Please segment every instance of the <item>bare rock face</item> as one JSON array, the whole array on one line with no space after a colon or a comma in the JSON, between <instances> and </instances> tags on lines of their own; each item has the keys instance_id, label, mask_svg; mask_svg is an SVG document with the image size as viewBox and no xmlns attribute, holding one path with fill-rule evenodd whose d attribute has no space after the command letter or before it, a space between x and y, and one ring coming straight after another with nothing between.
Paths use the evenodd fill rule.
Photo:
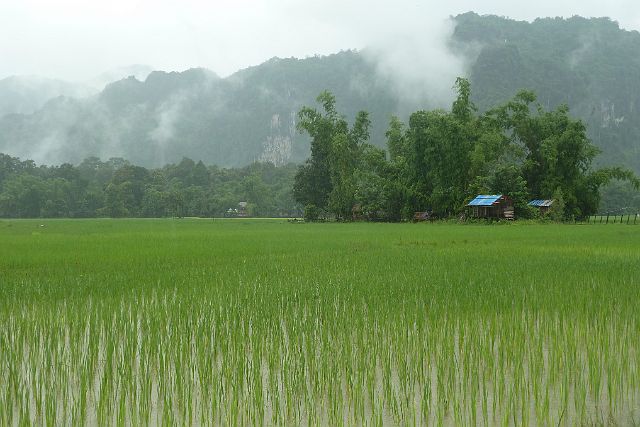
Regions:
<instances>
[{"instance_id":1,"label":"bare rock face","mask_svg":"<svg viewBox=\"0 0 640 427\"><path fill-rule=\"evenodd\" d=\"M623 123L625 119L625 115L618 116L616 115L615 106L614 102L608 101L602 101L600 106L601 116L601 128L608 128L613 126L618 127Z\"/></svg>"},{"instance_id":2,"label":"bare rock face","mask_svg":"<svg viewBox=\"0 0 640 427\"><path fill-rule=\"evenodd\" d=\"M258 160L264 162L270 162L277 166L285 165L291 160L292 150L292 144L295 134L296 125L295 118L296 116L294 111L292 111L284 124L280 114L276 113L271 117L270 128L270 134L263 144L263 150Z\"/></svg>"}]
</instances>

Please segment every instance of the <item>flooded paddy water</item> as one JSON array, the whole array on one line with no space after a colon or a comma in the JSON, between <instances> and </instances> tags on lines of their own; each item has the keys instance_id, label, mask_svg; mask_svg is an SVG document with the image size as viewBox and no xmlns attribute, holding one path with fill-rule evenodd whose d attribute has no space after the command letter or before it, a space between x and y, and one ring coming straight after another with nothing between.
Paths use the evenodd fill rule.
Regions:
<instances>
[{"instance_id":1,"label":"flooded paddy water","mask_svg":"<svg viewBox=\"0 0 640 427\"><path fill-rule=\"evenodd\" d=\"M640 420L640 332L637 232L632 227L612 236L612 228L545 226L492 227L337 224L293 225L278 223L223 224L206 228L199 222L144 224L145 230L134 221L103 231L99 222L84 230L64 222L47 227L48 236L28 234L29 222L19 222L10 233L0 230L15 246L0 253L0 372L4 386L0 388L0 424L206 425L632 425ZM567 233L563 244L548 238L556 233Z\"/></svg>"}]
</instances>

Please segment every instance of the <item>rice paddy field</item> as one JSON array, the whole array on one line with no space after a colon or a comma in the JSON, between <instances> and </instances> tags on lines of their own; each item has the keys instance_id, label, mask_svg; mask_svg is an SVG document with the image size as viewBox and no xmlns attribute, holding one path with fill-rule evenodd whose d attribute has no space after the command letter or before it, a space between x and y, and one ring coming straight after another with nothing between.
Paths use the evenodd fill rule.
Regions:
<instances>
[{"instance_id":1,"label":"rice paddy field","mask_svg":"<svg viewBox=\"0 0 640 427\"><path fill-rule=\"evenodd\" d=\"M640 422L640 225L587 225L295 224L277 220L165 220L0 220L0 426L45 425L559 425L634 425Z\"/></svg>"}]
</instances>

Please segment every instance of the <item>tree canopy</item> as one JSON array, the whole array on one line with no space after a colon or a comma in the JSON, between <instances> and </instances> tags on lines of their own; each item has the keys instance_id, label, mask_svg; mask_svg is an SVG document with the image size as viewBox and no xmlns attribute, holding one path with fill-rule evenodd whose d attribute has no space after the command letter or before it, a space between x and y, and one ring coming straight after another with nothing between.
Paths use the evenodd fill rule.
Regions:
<instances>
[{"instance_id":1,"label":"tree canopy","mask_svg":"<svg viewBox=\"0 0 640 427\"><path fill-rule=\"evenodd\" d=\"M255 163L244 168L226 169L210 166L185 158L181 162L153 170L134 165L121 158L112 158L106 161L93 157L86 159L78 165L65 164L58 166L38 166L30 160L25 161L0 153L0 217L23 218L50 217L153 217L184 216L215 217L224 216L238 208L239 202L246 202L249 216L293 216L301 214L291 192L295 165L276 167L270 163Z\"/></svg>"},{"instance_id":2,"label":"tree canopy","mask_svg":"<svg viewBox=\"0 0 640 427\"><path fill-rule=\"evenodd\" d=\"M417 111L410 115L407 126L395 117L391 119L387 133L388 155L368 142L369 119L366 112L360 112L350 128L345 118L337 113L335 97L324 91L316 100L323 106L323 112L305 106L299 113L299 129L311 137L311 157L299 168L295 177L294 196L314 216L323 215L345 220L361 216L372 219L393 220L408 218L416 211L430 211L441 218L460 213L471 198L480 193L508 195L515 201L516 216L530 217L536 214L526 203L532 199L557 199L562 207L560 217L566 219L583 218L596 212L600 201L600 188L614 179L627 181L638 187L639 182L632 172L618 167L595 169L591 166L599 151L588 139L583 121L571 117L566 104L548 111L538 102L533 92L521 91L513 99L481 114L471 100L471 87L468 80L459 77L454 86L457 96L450 110Z\"/></svg>"}]
</instances>

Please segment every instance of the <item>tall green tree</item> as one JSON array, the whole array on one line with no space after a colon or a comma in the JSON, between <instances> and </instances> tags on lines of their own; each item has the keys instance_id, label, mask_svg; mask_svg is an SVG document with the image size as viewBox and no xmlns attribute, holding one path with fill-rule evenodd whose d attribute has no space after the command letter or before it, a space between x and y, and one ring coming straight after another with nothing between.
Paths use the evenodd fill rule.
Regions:
<instances>
[{"instance_id":1,"label":"tall green tree","mask_svg":"<svg viewBox=\"0 0 640 427\"><path fill-rule=\"evenodd\" d=\"M431 210L440 215L452 214L460 210L467 196L471 178L472 153L478 138L478 119L475 114L476 108L470 100L470 86L467 80L459 78L454 88L458 94L450 112L442 110L418 111L411 115L406 136L409 147L409 162L412 172L412 183L413 191L416 195L413 208L417 211Z\"/></svg>"},{"instance_id":2,"label":"tall green tree","mask_svg":"<svg viewBox=\"0 0 640 427\"><path fill-rule=\"evenodd\" d=\"M332 141L341 126L346 129L346 124L338 115L335 108L335 97L326 90L318 96L317 101L323 106L324 114L310 107L304 107L299 111L297 127L299 131L307 133L311 138L311 156L300 168L294 179L294 198L303 205L312 205L320 209L327 209L329 196L332 190L330 163Z\"/></svg>"},{"instance_id":3,"label":"tall green tree","mask_svg":"<svg viewBox=\"0 0 640 427\"><path fill-rule=\"evenodd\" d=\"M591 165L600 150L592 144L587 135L585 126L581 120L572 118L566 105L562 105L552 111L546 111L536 100L536 95L528 91L521 91L514 99L495 110L496 114L503 118L504 132L510 135L512 143L522 149L523 155L521 170L531 198L551 199L554 194L562 194L565 219L583 218L596 212L600 198L600 188L613 179L636 181L634 175L629 171L619 168L607 168L595 171Z\"/></svg>"},{"instance_id":4,"label":"tall green tree","mask_svg":"<svg viewBox=\"0 0 640 427\"><path fill-rule=\"evenodd\" d=\"M355 192L354 171L358 168L363 148L369 137L370 121L366 112L359 112L351 129L345 118L337 113L334 96L326 91L320 94L317 100L323 107L324 113L308 107L302 108L298 115L299 119L298 128L311 137L311 158L300 167L295 177L294 196L297 201L306 206L311 206L321 210L328 210L341 220L350 218L355 200L354 196Z\"/></svg>"}]
</instances>

